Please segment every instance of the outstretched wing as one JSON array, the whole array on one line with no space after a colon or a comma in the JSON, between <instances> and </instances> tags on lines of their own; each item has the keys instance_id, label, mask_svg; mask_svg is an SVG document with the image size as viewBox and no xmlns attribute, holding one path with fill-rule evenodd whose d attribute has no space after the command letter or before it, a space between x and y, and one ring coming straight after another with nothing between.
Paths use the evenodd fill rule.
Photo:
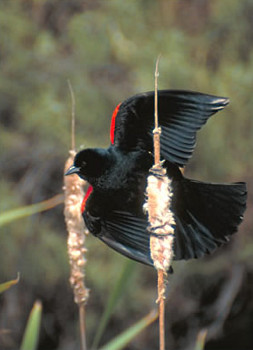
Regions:
<instances>
[{"instance_id":1,"label":"outstretched wing","mask_svg":"<svg viewBox=\"0 0 253 350\"><path fill-rule=\"evenodd\" d=\"M114 211L106 218L96 218L91 216L86 212L83 213L86 224L90 232L110 247L120 253L132 259L148 265L154 266L150 253L150 234L147 229L148 221L144 218L137 217L128 212ZM174 254L174 260L185 260L202 257L211 253L229 240L229 236L234 232L231 232L227 235L219 231L219 235L214 234L191 214L185 212L184 215L188 214L186 218L179 216L175 214L176 227L175 228L175 236L173 248Z\"/></svg>"},{"instance_id":2,"label":"outstretched wing","mask_svg":"<svg viewBox=\"0 0 253 350\"><path fill-rule=\"evenodd\" d=\"M241 183L223 184L205 183L184 178L181 185L182 192L178 191L175 195L174 211L176 215L176 225L174 251L176 257L187 259L200 257L210 253L220 246L230 240L230 236L236 232L242 220L246 207L247 194L246 183Z\"/></svg>"},{"instance_id":3,"label":"outstretched wing","mask_svg":"<svg viewBox=\"0 0 253 350\"><path fill-rule=\"evenodd\" d=\"M84 211L83 216L87 227L91 233L116 251L132 259L148 265L153 265L153 263L150 255L149 242L149 234L146 229L148 224L145 219L139 218L128 212L117 211L113 211L105 218L98 218L91 216L88 211Z\"/></svg>"},{"instance_id":4,"label":"outstretched wing","mask_svg":"<svg viewBox=\"0 0 253 350\"><path fill-rule=\"evenodd\" d=\"M174 260L198 258L211 253L229 240L231 235L236 232L239 224L241 223L246 206L247 191L245 183L224 184L212 184L195 181L184 178L178 189L175 188L174 195L172 198L172 209L176 223L175 232L175 237L173 249L174 253ZM86 209L83 213L86 224L90 232L116 251L130 258L149 265L153 265L150 253L150 234L147 229L148 223L146 216L138 217L131 213L123 211L114 210L102 217L93 217Z\"/></svg>"},{"instance_id":5,"label":"outstretched wing","mask_svg":"<svg viewBox=\"0 0 253 350\"><path fill-rule=\"evenodd\" d=\"M192 155L196 142L196 132L205 124L209 117L226 106L230 101L226 98L213 96L196 92L171 90L160 90L158 93L158 107L159 123L162 128L161 143L161 157L180 166L184 166ZM152 134L154 126L154 92L146 92L129 98L117 106L113 114L111 126L111 143L124 151L130 151L138 148L145 149L149 151L153 151Z\"/></svg>"}]
</instances>

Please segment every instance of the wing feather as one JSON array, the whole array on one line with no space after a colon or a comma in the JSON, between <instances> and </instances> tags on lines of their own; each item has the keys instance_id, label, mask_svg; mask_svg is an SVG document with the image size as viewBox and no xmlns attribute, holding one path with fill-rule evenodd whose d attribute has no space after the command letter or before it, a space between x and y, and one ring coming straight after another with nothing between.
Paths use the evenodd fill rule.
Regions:
<instances>
[{"instance_id":1,"label":"wing feather","mask_svg":"<svg viewBox=\"0 0 253 350\"><path fill-rule=\"evenodd\" d=\"M196 133L206 122L210 116L222 109L228 104L229 100L226 98L209 95L196 92L173 90L160 90L158 93L158 105L159 123L162 128L161 143L161 156L165 159L181 167L185 165L192 155L196 142ZM133 96L125 101L117 107L113 114L113 121L111 131L114 146L120 148L125 151L130 151L139 148L152 152L153 148L152 137L152 133L154 125L154 92L148 92Z\"/></svg>"}]
</instances>

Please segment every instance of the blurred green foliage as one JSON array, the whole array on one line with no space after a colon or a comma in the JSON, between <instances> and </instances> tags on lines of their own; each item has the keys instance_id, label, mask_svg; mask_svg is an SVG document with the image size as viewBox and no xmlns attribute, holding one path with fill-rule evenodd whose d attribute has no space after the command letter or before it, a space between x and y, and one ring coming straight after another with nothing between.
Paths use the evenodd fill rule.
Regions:
<instances>
[{"instance_id":1,"label":"blurred green foliage","mask_svg":"<svg viewBox=\"0 0 253 350\"><path fill-rule=\"evenodd\" d=\"M19 277L18 275L17 279L8 281L8 282L1 283L0 286L0 293L2 293L7 290L11 287L19 282Z\"/></svg>"},{"instance_id":2,"label":"blurred green foliage","mask_svg":"<svg viewBox=\"0 0 253 350\"><path fill-rule=\"evenodd\" d=\"M34 304L29 316L29 317L23 337L21 346L20 350L36 350L38 345L39 339L39 332L41 320L42 312L42 306L40 301L36 301Z\"/></svg>"},{"instance_id":3,"label":"blurred green foliage","mask_svg":"<svg viewBox=\"0 0 253 350\"><path fill-rule=\"evenodd\" d=\"M0 187L1 195L0 208L1 212L45 200L62 191L62 179L63 167L70 145L70 128L71 100L66 80L70 80L75 94L77 123L76 142L78 146L107 146L109 142L110 115L117 104L132 94L154 88L154 65L157 57L161 52L159 88L185 89L226 96L231 99L231 104L211 119L206 127L199 133L198 145L186 171L187 176L208 181L227 181L250 180L253 169L253 125L252 112L253 108L252 89L253 67L253 4L251 0L173 1L71 0L0 1L0 164L1 172ZM17 221L1 228L0 281L8 280L20 270L21 275L20 288L5 293L1 309L9 316L9 323L0 318L0 326L14 328L14 341L19 345L23 329L20 325L23 319L17 312L15 325L8 309L11 300L24 300L20 313L26 313L35 298L43 299L44 319L41 326L45 341L40 348L63 349L76 347L79 340L73 340L73 320L77 321L70 288L68 284L68 264L66 250L66 236L61 206L47 212ZM89 311L88 333L92 336L95 332L104 304L124 259L89 236L88 245L87 283L92 289ZM137 264L131 285L117 307L114 319L103 341L107 342L118 333L115 329L123 329L139 319L155 298L155 272ZM246 217L245 233L242 240L248 241L252 218ZM252 209L252 194L248 207ZM148 338L140 344L146 344L152 338Z\"/></svg>"}]
</instances>

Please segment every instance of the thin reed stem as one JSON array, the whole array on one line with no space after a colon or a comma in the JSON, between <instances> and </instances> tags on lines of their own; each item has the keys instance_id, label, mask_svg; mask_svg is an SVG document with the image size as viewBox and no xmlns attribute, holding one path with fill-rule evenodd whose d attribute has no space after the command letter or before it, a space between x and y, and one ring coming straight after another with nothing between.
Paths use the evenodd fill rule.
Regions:
<instances>
[{"instance_id":1,"label":"thin reed stem","mask_svg":"<svg viewBox=\"0 0 253 350\"><path fill-rule=\"evenodd\" d=\"M159 128L158 117L158 77L159 75L158 66L160 58L160 55L159 55L156 62L155 77L155 86L154 105L154 115L155 127L153 131L154 137L153 135L154 143L154 151L155 161L155 165L158 165L160 162L160 139L161 129Z\"/></svg>"},{"instance_id":2,"label":"thin reed stem","mask_svg":"<svg viewBox=\"0 0 253 350\"><path fill-rule=\"evenodd\" d=\"M79 315L80 333L80 349L83 350L87 350L86 335L86 331L85 314L85 304L81 304L80 306L79 304Z\"/></svg>"},{"instance_id":3,"label":"thin reed stem","mask_svg":"<svg viewBox=\"0 0 253 350\"><path fill-rule=\"evenodd\" d=\"M159 306L159 341L160 345L159 349L161 350L165 350L165 308L164 289L164 274L163 270L158 270L158 286Z\"/></svg>"},{"instance_id":4,"label":"thin reed stem","mask_svg":"<svg viewBox=\"0 0 253 350\"><path fill-rule=\"evenodd\" d=\"M71 100L71 149L74 150L75 150L75 105L76 105L75 101L75 97L74 93L70 80L67 80L69 89L70 90Z\"/></svg>"},{"instance_id":5,"label":"thin reed stem","mask_svg":"<svg viewBox=\"0 0 253 350\"><path fill-rule=\"evenodd\" d=\"M164 276L164 272L160 268L157 272L158 276L157 293L158 291L159 314L159 350L165 350L165 317L164 294L165 285ZM154 150L155 161L155 165L160 166L160 140L161 130L158 123L158 81L159 71L158 69L160 57L162 55L159 55L156 61L155 78L154 112L155 122L155 127L153 132Z\"/></svg>"},{"instance_id":6,"label":"thin reed stem","mask_svg":"<svg viewBox=\"0 0 253 350\"><path fill-rule=\"evenodd\" d=\"M80 350L87 350L86 339L85 314L85 305L88 299L89 291L85 285L85 272L84 268L86 263L85 253L87 252L85 245L85 228L83 219L81 214L80 205L84 195L83 191L84 181L75 175L68 177L64 177L65 205L64 213L68 234L68 252L71 271L70 272L70 283L72 287L74 295L74 299L79 309L80 342ZM71 96L72 105L71 122L71 142L72 150L70 150L70 156L65 165L65 173L73 163L76 152L75 151L75 98L72 86L68 79L68 84Z\"/></svg>"}]
</instances>

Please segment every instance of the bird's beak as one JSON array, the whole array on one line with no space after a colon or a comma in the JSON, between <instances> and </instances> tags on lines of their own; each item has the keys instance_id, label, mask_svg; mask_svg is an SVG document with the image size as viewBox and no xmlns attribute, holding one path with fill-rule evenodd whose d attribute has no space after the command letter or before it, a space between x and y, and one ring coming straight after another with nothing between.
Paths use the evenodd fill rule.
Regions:
<instances>
[{"instance_id":1,"label":"bird's beak","mask_svg":"<svg viewBox=\"0 0 253 350\"><path fill-rule=\"evenodd\" d=\"M66 175L64 176L73 174L77 173L78 174L80 170L80 167L75 167L73 164L67 171L64 175Z\"/></svg>"}]
</instances>

